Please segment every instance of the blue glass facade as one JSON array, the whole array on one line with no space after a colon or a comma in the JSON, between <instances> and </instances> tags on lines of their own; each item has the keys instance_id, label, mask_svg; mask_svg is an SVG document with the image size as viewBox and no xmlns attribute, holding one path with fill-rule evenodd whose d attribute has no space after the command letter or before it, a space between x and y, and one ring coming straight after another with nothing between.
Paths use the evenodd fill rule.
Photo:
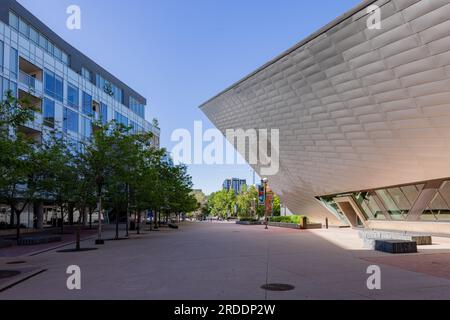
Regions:
<instances>
[{"instance_id":1,"label":"blue glass facade","mask_svg":"<svg viewBox=\"0 0 450 320\"><path fill-rule=\"evenodd\" d=\"M44 99L43 112L43 124L48 127L53 128L55 127L55 103L54 101L47 98Z\"/></svg>"},{"instance_id":2,"label":"blue glass facade","mask_svg":"<svg viewBox=\"0 0 450 320\"><path fill-rule=\"evenodd\" d=\"M78 109L79 107L79 89L75 86L69 83L68 86L68 104L72 107Z\"/></svg>"},{"instance_id":3,"label":"blue glass facade","mask_svg":"<svg viewBox=\"0 0 450 320\"><path fill-rule=\"evenodd\" d=\"M70 131L74 133L78 133L79 129L79 117L78 113L74 111L69 108L64 108L64 128L65 132Z\"/></svg>"},{"instance_id":4,"label":"blue glass facade","mask_svg":"<svg viewBox=\"0 0 450 320\"><path fill-rule=\"evenodd\" d=\"M71 68L71 60L82 61L76 55L72 60L62 48L65 45L56 45L56 42L48 40L54 35L46 35L40 30L11 11L9 25L0 20L0 93L3 94L10 89L15 96L33 101L36 111L35 121L29 125L33 132L40 132L44 140L52 129L62 133L67 141L71 141L78 146L79 142L91 137L93 129L92 125L94 121L100 121L104 123L115 120L127 126L132 124L135 132L153 132L155 136L155 144L159 145L159 129L155 128L145 120L145 105L137 103L143 98L128 101L129 97L134 91L125 86L127 93L118 79L116 83L106 80L102 75L98 75L90 70L97 72L98 68L90 62L85 66L76 71ZM132 101L133 109L129 108Z\"/></svg>"}]
</instances>

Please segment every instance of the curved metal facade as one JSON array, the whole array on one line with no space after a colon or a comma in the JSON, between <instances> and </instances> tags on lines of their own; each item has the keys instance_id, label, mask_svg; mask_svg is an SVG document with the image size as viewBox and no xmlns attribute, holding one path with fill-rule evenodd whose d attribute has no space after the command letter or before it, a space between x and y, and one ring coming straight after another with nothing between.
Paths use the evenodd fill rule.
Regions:
<instances>
[{"instance_id":1,"label":"curved metal facade","mask_svg":"<svg viewBox=\"0 0 450 320\"><path fill-rule=\"evenodd\" d=\"M293 212L307 215L321 223L326 216L338 224L337 219L314 198L319 196L450 177L450 0L382 0L367 1L240 82L206 103L200 108L223 133L227 129L274 128L280 130L280 173L270 178L270 185ZM367 6L377 4L381 8L382 26L381 30L369 30L367 26Z\"/></svg>"}]
</instances>

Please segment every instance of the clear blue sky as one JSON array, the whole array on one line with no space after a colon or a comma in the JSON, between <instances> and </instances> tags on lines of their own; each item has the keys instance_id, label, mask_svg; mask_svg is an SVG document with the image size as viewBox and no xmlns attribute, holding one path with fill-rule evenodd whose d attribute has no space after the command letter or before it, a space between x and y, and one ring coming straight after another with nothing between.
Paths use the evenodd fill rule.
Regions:
<instances>
[{"instance_id":1,"label":"clear blue sky","mask_svg":"<svg viewBox=\"0 0 450 320\"><path fill-rule=\"evenodd\" d=\"M158 118L162 131L162 146L170 150L173 146L170 137L173 130L180 128L193 129L194 121L202 120L206 128L214 127L197 107L221 91L351 8L358 4L361 0L271 0L99 0L18 0L27 8L63 38L143 95L148 99L147 119ZM225 166L198 166L189 166L196 187L208 193L219 189L224 179L230 177L245 178L252 183L252 171L247 165ZM82 29L71 31L66 28L66 8L72 4L80 6L82 11Z\"/></svg>"}]
</instances>

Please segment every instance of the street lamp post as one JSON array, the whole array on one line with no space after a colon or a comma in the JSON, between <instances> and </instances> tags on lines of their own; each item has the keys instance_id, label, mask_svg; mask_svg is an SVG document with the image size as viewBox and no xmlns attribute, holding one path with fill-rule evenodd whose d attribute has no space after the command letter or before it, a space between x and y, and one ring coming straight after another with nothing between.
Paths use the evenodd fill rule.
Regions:
<instances>
[{"instance_id":1,"label":"street lamp post","mask_svg":"<svg viewBox=\"0 0 450 320\"><path fill-rule=\"evenodd\" d=\"M264 201L265 219L265 228L267 231L268 227L268 219L267 210L268 212L267 203L267 188L268 180L269 179L265 178L261 181L263 182L264 192Z\"/></svg>"}]
</instances>

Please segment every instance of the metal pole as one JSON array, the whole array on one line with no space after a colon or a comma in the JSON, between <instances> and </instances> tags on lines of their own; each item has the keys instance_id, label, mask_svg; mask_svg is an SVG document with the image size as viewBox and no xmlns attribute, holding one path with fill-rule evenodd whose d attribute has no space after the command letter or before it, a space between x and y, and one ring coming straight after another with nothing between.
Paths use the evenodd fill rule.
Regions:
<instances>
[{"instance_id":1,"label":"metal pole","mask_svg":"<svg viewBox=\"0 0 450 320\"><path fill-rule=\"evenodd\" d=\"M264 183L264 200L265 216L265 228L267 231L268 227L268 221L267 210L268 212L267 203L267 180L265 180Z\"/></svg>"}]
</instances>

